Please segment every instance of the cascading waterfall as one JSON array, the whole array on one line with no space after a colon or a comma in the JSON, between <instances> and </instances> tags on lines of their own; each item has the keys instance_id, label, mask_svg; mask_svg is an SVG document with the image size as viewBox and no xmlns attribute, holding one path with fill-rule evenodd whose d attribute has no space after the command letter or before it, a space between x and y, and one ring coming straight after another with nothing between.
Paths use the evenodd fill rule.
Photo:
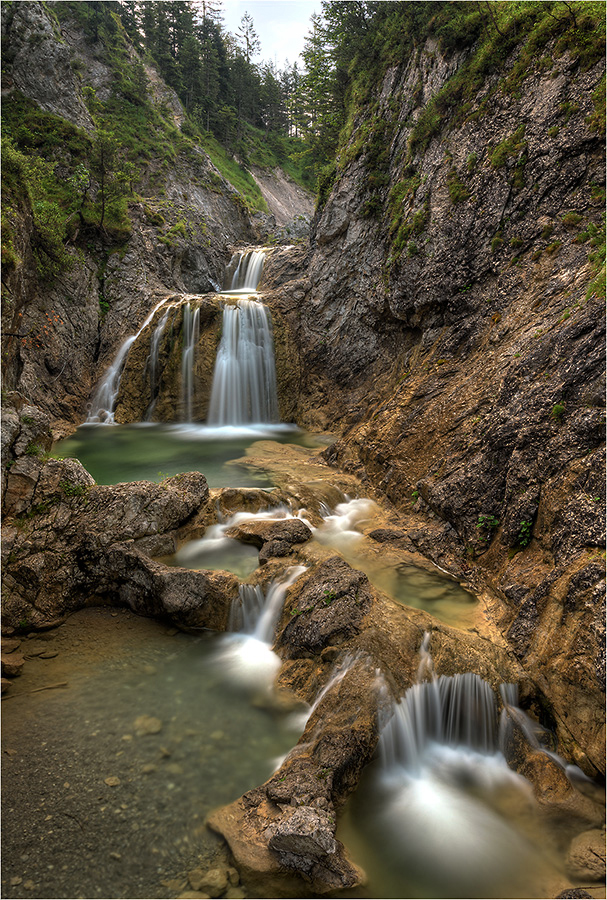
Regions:
<instances>
[{"instance_id":1,"label":"cascading waterfall","mask_svg":"<svg viewBox=\"0 0 607 900\"><path fill-rule=\"evenodd\" d=\"M379 756L371 778L372 794L364 794L365 828L370 840L379 843L383 864L398 871L412 893L387 893L383 896L484 897L525 896L533 877L533 867L538 868L538 848L532 848L514 820L511 810L524 808L528 819L533 800L530 784L510 769L498 748L498 722L496 697L490 685L473 673L436 677L429 652L429 635L424 636L419 671L429 679L412 685L390 711L385 688L380 725Z\"/></svg>"},{"instance_id":2,"label":"cascading waterfall","mask_svg":"<svg viewBox=\"0 0 607 900\"><path fill-rule=\"evenodd\" d=\"M166 296L157 304L147 317L137 333L127 338L120 348L113 362L102 379L92 397L90 410L85 424L115 424L114 416L116 399L118 395L120 380L130 348L140 335L153 319L157 311L172 298Z\"/></svg>"},{"instance_id":3,"label":"cascading waterfall","mask_svg":"<svg viewBox=\"0 0 607 900\"><path fill-rule=\"evenodd\" d=\"M232 620L238 623L237 627L246 627L248 631L227 635L223 639L223 647L217 656L217 662L223 669L231 680L251 690L263 693L269 693L275 676L280 666L280 658L270 649L274 639L274 634L287 591L297 578L307 569L303 566L295 566L286 570L283 580L276 580L271 583L263 600L258 589L245 585L239 596L238 604L241 609L232 612ZM243 603L248 608L245 614L242 609Z\"/></svg>"},{"instance_id":4,"label":"cascading waterfall","mask_svg":"<svg viewBox=\"0 0 607 900\"><path fill-rule=\"evenodd\" d=\"M207 424L214 426L268 424L278 423L279 419L271 317L268 308L255 299L242 297L224 305L222 335L215 366ZM169 298L164 298L150 313L137 333L126 340L95 391L87 423L115 424L114 412L126 359L133 344L153 319L157 311ZM194 405L194 373L196 350L200 336L200 310L184 299L181 374L182 421L192 422ZM262 248L234 254L227 272L228 293L249 294L256 292L266 253ZM149 374L151 400L143 416L149 422L155 407L158 392L160 343L168 321L165 314L150 336L150 348L146 364Z\"/></svg>"},{"instance_id":5,"label":"cascading waterfall","mask_svg":"<svg viewBox=\"0 0 607 900\"><path fill-rule=\"evenodd\" d=\"M234 254L226 272L226 280L224 291L229 293L240 292L256 292L259 283L266 255L266 251L262 249L257 249Z\"/></svg>"},{"instance_id":6,"label":"cascading waterfall","mask_svg":"<svg viewBox=\"0 0 607 900\"><path fill-rule=\"evenodd\" d=\"M154 330L151 341L150 348L150 353L148 357L147 363L150 385L150 395L151 399L145 417L145 421L150 421L157 400L158 384L159 354L160 342L165 330L169 316L169 310L167 310Z\"/></svg>"},{"instance_id":7,"label":"cascading waterfall","mask_svg":"<svg viewBox=\"0 0 607 900\"><path fill-rule=\"evenodd\" d=\"M128 338L119 349L114 361L107 371L97 388L92 398L90 411L86 423L91 424L115 424L114 416L115 404L119 389L121 375L129 351L136 338L135 334Z\"/></svg>"},{"instance_id":8,"label":"cascading waterfall","mask_svg":"<svg viewBox=\"0 0 607 900\"><path fill-rule=\"evenodd\" d=\"M189 302L184 305L182 336L183 334L181 377L182 381L182 394L184 417L185 422L192 422L195 353L200 335L199 323L200 311L198 306L193 312Z\"/></svg>"},{"instance_id":9,"label":"cascading waterfall","mask_svg":"<svg viewBox=\"0 0 607 900\"><path fill-rule=\"evenodd\" d=\"M271 318L267 307L254 300L241 299L237 304L226 304L223 316L223 331L215 365L208 419L208 423L215 426L256 424L277 422L279 418Z\"/></svg>"}]
</instances>

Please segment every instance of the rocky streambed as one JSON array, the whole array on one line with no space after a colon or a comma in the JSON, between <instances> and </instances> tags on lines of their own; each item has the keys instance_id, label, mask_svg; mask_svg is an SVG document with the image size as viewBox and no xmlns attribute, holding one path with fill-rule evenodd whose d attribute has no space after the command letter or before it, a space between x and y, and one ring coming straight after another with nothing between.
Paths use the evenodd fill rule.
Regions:
<instances>
[{"instance_id":1,"label":"rocky streambed","mask_svg":"<svg viewBox=\"0 0 607 900\"><path fill-rule=\"evenodd\" d=\"M215 844L198 859L203 832L194 833L215 805L207 824L224 838L238 876L249 896L305 896L337 891L349 896L378 896L338 837L339 817L377 751L380 732L398 700L420 681L420 662L430 653L434 675L449 679L470 672L498 696L501 684L518 684L521 719L515 720L507 748L509 766L527 779L529 809L554 857L547 871L542 863L532 880L536 896L553 897L572 885L595 886L605 859L597 855L604 810L592 766L579 747L578 787L574 787L558 758L528 741L527 721L551 725L540 692L502 640L491 616L494 599L480 591L474 617L464 631L389 598L328 544L312 538L330 505L362 492L357 480L329 468L312 450L260 442L244 462L272 473L274 490L230 489L210 491L202 474L192 473L154 483L97 486L78 462L17 452L44 438L44 422L31 410L3 421L14 426L6 445L15 458L6 482L4 538L4 628L14 642L31 633L8 656L30 658L7 692L5 775L7 813L17 824L5 833L14 863L6 896L23 896L45 884L45 896L59 896L69 882L81 896L109 896L107 883L122 896L179 896L204 885L188 872L215 868ZM216 522L247 511L231 536L258 547L260 567L246 580L266 593L299 566L278 613L274 644L277 669L274 690L257 692L256 703L271 718L302 707L308 711L300 740L292 734L282 752L290 751L274 773L256 774L248 784L201 801L218 759L228 752L222 744L226 729L203 712L198 700L215 688L183 687L175 674L164 699L146 684L176 653L169 646L228 630L234 605L244 601L236 575L170 566L160 560ZM373 553L388 547L409 565L432 568L416 549L419 527L393 510L377 508L355 527ZM110 726L95 724L83 685L99 665L106 703L111 703ZM171 799L180 791L188 800L169 826L171 850L148 834L157 809L171 818ZM79 877L70 848L60 867L65 820L83 846L75 857L99 867L106 875ZM240 889L224 855L218 856L227 881L212 896ZM114 845L117 834L124 845L141 840L143 865ZM256 515L281 503L291 515L263 521ZM52 849L34 865L28 848L43 843ZM26 729L20 705L30 707L35 725ZM198 650L176 654L199 666ZM135 675L124 695L123 669ZM96 623L70 644L82 623ZM98 835L113 835L97 854ZM65 703L73 681L77 687L75 702ZM242 709L229 714L232 725L242 721ZM176 726L182 704L189 724ZM241 770L242 745L231 768ZM159 861L155 870L148 856L156 848ZM36 785L22 798L26 777ZM67 765L77 773L75 792ZM14 846L28 844L17 856Z\"/></svg>"}]
</instances>

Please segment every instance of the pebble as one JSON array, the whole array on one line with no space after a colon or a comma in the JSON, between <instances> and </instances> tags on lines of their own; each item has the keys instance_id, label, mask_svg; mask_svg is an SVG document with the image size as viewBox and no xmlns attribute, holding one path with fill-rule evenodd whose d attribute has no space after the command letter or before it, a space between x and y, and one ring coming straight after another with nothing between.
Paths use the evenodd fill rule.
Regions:
<instances>
[{"instance_id":1,"label":"pebble","mask_svg":"<svg viewBox=\"0 0 607 900\"><path fill-rule=\"evenodd\" d=\"M188 872L188 879L190 884L194 891L206 891L212 897L217 897L224 892L228 885L228 875L225 869L221 869L215 868L204 871L200 868L197 868Z\"/></svg>"},{"instance_id":2,"label":"pebble","mask_svg":"<svg viewBox=\"0 0 607 900\"><path fill-rule=\"evenodd\" d=\"M26 890L35 890L36 886L34 882L30 879L29 879L23 883L25 884L23 885Z\"/></svg>"},{"instance_id":3,"label":"pebble","mask_svg":"<svg viewBox=\"0 0 607 900\"><path fill-rule=\"evenodd\" d=\"M143 765L141 770L143 774L149 774L153 772L157 771L157 766L152 763L148 763Z\"/></svg>"},{"instance_id":4,"label":"pebble","mask_svg":"<svg viewBox=\"0 0 607 900\"><path fill-rule=\"evenodd\" d=\"M13 876L10 881L10 885L13 886L17 886L21 884L22 882L22 877L18 876Z\"/></svg>"},{"instance_id":5,"label":"pebble","mask_svg":"<svg viewBox=\"0 0 607 900\"><path fill-rule=\"evenodd\" d=\"M240 888L236 887L232 887L224 895L227 900L243 900L246 896L244 892Z\"/></svg>"},{"instance_id":6,"label":"pebble","mask_svg":"<svg viewBox=\"0 0 607 900\"><path fill-rule=\"evenodd\" d=\"M174 636L178 634L179 634L179 629L175 628L169 628L165 633L169 636Z\"/></svg>"},{"instance_id":7,"label":"pebble","mask_svg":"<svg viewBox=\"0 0 607 900\"><path fill-rule=\"evenodd\" d=\"M152 716L142 715L137 718L134 723L135 730L137 735L140 736L159 733L162 729L163 725L161 720Z\"/></svg>"},{"instance_id":8,"label":"pebble","mask_svg":"<svg viewBox=\"0 0 607 900\"><path fill-rule=\"evenodd\" d=\"M120 779L116 776L111 776L105 779L104 778L104 783L109 786L116 786L120 784Z\"/></svg>"},{"instance_id":9,"label":"pebble","mask_svg":"<svg viewBox=\"0 0 607 900\"><path fill-rule=\"evenodd\" d=\"M39 654L39 658L44 659L49 659L54 658L58 656L58 651L54 650L48 650Z\"/></svg>"}]
</instances>

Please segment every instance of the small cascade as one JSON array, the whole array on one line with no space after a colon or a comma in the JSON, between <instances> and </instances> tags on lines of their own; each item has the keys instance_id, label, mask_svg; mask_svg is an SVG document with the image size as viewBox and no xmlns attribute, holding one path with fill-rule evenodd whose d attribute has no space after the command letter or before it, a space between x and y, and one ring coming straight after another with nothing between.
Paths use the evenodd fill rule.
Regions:
<instances>
[{"instance_id":1,"label":"small cascade","mask_svg":"<svg viewBox=\"0 0 607 900\"><path fill-rule=\"evenodd\" d=\"M224 307L222 336L216 359L208 418L208 424L217 426L273 423L279 420L272 328L269 309L256 301L242 299L236 304L228 304Z\"/></svg>"},{"instance_id":2,"label":"small cascade","mask_svg":"<svg viewBox=\"0 0 607 900\"><path fill-rule=\"evenodd\" d=\"M581 793L599 800L603 800L604 791L575 764L568 763L558 754L550 748L553 738L552 733L529 717L518 705L518 686L514 684L502 684L499 689L504 704L501 714L499 732L499 743L501 752L508 758L510 746L514 735L515 727L519 729L532 749L545 755L555 763L565 774L573 786Z\"/></svg>"},{"instance_id":3,"label":"small cascade","mask_svg":"<svg viewBox=\"0 0 607 900\"><path fill-rule=\"evenodd\" d=\"M227 536L226 532L245 521L262 520L276 520L295 517L284 504L273 508L255 513L243 511L234 514L226 520L208 527L203 537L186 543L174 554L177 565L195 569L220 569L230 571L242 578L246 577L258 567L258 550L252 545L243 543L234 538ZM232 611L231 631L242 631L252 634L254 629L249 627L244 608L248 608L248 603L243 600L244 606L242 612L238 603Z\"/></svg>"},{"instance_id":4,"label":"small cascade","mask_svg":"<svg viewBox=\"0 0 607 900\"><path fill-rule=\"evenodd\" d=\"M193 312L189 302L185 304L183 314L181 379L182 383L182 394L184 421L188 423L192 421L194 382L194 373L195 353L200 335L199 320L201 314L198 306Z\"/></svg>"},{"instance_id":5,"label":"small cascade","mask_svg":"<svg viewBox=\"0 0 607 900\"><path fill-rule=\"evenodd\" d=\"M371 499L359 498L346 501L337 505L333 513L323 511L323 523L314 532L315 539L320 543L330 546L347 554L347 551L353 549L362 539L363 535L359 529L362 523L370 519L377 510L376 504Z\"/></svg>"},{"instance_id":6,"label":"small cascade","mask_svg":"<svg viewBox=\"0 0 607 900\"><path fill-rule=\"evenodd\" d=\"M128 338L120 348L114 361L105 374L98 386L92 398L90 411L86 423L91 424L115 424L114 416L115 404L119 389L121 375L129 351L136 338L135 334Z\"/></svg>"},{"instance_id":7,"label":"small cascade","mask_svg":"<svg viewBox=\"0 0 607 900\"><path fill-rule=\"evenodd\" d=\"M281 613L287 591L299 576L307 569L303 566L295 566L286 570L284 580L276 580L271 583L262 602L261 591L256 588L243 590L240 594L238 604L241 610L233 610L231 620L238 623L237 627L247 628L249 631L226 635L223 639L223 647L217 656L217 664L223 668L231 680L254 691L268 694L271 690L273 681L280 666L280 659L271 649L277 623ZM243 603L247 605L246 613L243 609Z\"/></svg>"},{"instance_id":8,"label":"small cascade","mask_svg":"<svg viewBox=\"0 0 607 900\"><path fill-rule=\"evenodd\" d=\"M436 677L430 654L428 634L424 636L418 673L428 680L416 682L390 710L385 689L378 717L380 732L378 759L365 793L360 798L365 833L374 843L384 866L391 866L412 893L388 893L384 896L481 897L525 897L540 864L537 849L530 845L521 825L529 822L533 801L530 783L509 768L498 748L497 700L490 685L474 673Z\"/></svg>"},{"instance_id":9,"label":"small cascade","mask_svg":"<svg viewBox=\"0 0 607 900\"><path fill-rule=\"evenodd\" d=\"M116 399L118 395L120 384L120 380L130 348L144 330L152 321L157 311L172 298L166 297L161 300L149 314L136 334L132 335L122 344L114 361L105 374L94 393L92 399L89 414L85 424L115 424L114 416Z\"/></svg>"},{"instance_id":10,"label":"small cascade","mask_svg":"<svg viewBox=\"0 0 607 900\"><path fill-rule=\"evenodd\" d=\"M169 315L169 310L167 310L154 330L151 341L150 348L150 352L147 362L147 367L149 375L150 389L150 395L151 399L145 417L145 421L150 421L157 399L159 375L159 353L160 343L168 321Z\"/></svg>"},{"instance_id":11,"label":"small cascade","mask_svg":"<svg viewBox=\"0 0 607 900\"><path fill-rule=\"evenodd\" d=\"M232 293L237 292L256 292L259 283L267 251L259 249L242 252L238 252L234 254L227 269L224 287L224 292Z\"/></svg>"}]
</instances>

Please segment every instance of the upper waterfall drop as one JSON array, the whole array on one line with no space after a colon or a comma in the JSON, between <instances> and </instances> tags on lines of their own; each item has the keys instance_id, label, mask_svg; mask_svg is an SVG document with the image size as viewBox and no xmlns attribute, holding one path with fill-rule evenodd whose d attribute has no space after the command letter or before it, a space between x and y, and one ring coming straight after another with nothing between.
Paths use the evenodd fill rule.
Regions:
<instances>
[{"instance_id":1,"label":"upper waterfall drop","mask_svg":"<svg viewBox=\"0 0 607 900\"><path fill-rule=\"evenodd\" d=\"M224 304L222 334L214 370L207 424L214 426L233 426L278 423L279 417L271 315L268 308L258 300L249 296ZM256 292L261 275L266 254L263 248L234 254L227 269L225 282L230 284L223 294L250 294Z\"/></svg>"},{"instance_id":2,"label":"upper waterfall drop","mask_svg":"<svg viewBox=\"0 0 607 900\"><path fill-rule=\"evenodd\" d=\"M233 255L227 268L223 291L225 293L247 293L256 292L259 284L267 251L263 249L256 249L243 252L238 252Z\"/></svg>"}]
</instances>

